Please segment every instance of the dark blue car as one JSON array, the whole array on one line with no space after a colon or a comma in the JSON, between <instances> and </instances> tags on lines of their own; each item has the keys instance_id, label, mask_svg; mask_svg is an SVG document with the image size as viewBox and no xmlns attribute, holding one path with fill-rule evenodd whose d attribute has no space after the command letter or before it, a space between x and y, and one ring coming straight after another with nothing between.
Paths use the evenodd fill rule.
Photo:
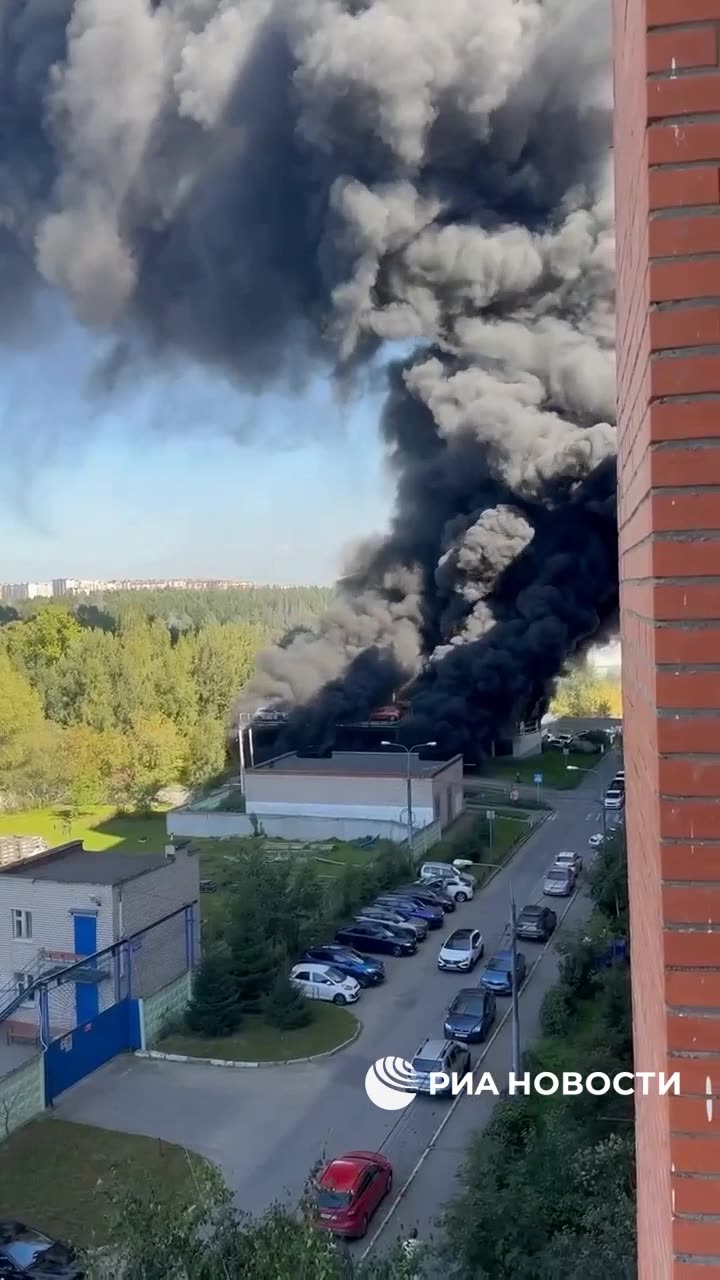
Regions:
<instances>
[{"instance_id":1,"label":"dark blue car","mask_svg":"<svg viewBox=\"0 0 720 1280\"><path fill-rule=\"evenodd\" d=\"M445 1017L444 1032L448 1039L458 1042L471 1043L484 1041L496 1015L495 996L490 992L475 988L462 988L457 994Z\"/></svg>"},{"instance_id":2,"label":"dark blue car","mask_svg":"<svg viewBox=\"0 0 720 1280\"><path fill-rule=\"evenodd\" d=\"M482 988L495 994L506 995L512 994L513 972L512 953L509 949L498 952L490 959L481 979ZM526 960L524 955L518 952L516 974L518 988L526 976Z\"/></svg>"},{"instance_id":3,"label":"dark blue car","mask_svg":"<svg viewBox=\"0 0 720 1280\"><path fill-rule=\"evenodd\" d=\"M319 946L306 950L302 959L331 965L347 976L353 977L363 988L380 984L385 980L385 969L382 961L369 958L350 948L337 944Z\"/></svg>"},{"instance_id":4,"label":"dark blue car","mask_svg":"<svg viewBox=\"0 0 720 1280\"><path fill-rule=\"evenodd\" d=\"M417 899L397 894L384 894L376 900L378 905L394 906L399 908L411 917L415 917L426 921L430 929L439 929L443 923L444 915L441 907L434 907Z\"/></svg>"}]
</instances>

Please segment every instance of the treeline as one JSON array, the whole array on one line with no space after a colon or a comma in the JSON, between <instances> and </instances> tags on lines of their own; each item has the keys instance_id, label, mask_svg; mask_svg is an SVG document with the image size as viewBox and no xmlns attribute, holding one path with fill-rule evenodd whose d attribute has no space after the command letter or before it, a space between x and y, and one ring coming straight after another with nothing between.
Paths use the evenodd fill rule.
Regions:
<instances>
[{"instance_id":1,"label":"treeline","mask_svg":"<svg viewBox=\"0 0 720 1280\"><path fill-rule=\"evenodd\" d=\"M620 675L600 671L589 666L577 668L559 680L549 709L557 716L598 718L603 717L622 718L622 693Z\"/></svg>"},{"instance_id":2,"label":"treeline","mask_svg":"<svg viewBox=\"0 0 720 1280\"><path fill-rule=\"evenodd\" d=\"M271 607L274 589L268 588L264 621L207 619L188 628L176 628L172 618L151 616L145 596L109 619L92 603L35 605L26 618L6 617L0 628L0 775L3 806L24 807L62 802L75 811L96 803L116 803L136 807L150 805L161 789L171 784L201 785L224 768L227 719L233 700L250 677L257 652L279 636L285 623L273 625L270 619L296 616L312 621L307 609L310 595ZM314 602L322 608L322 593Z\"/></svg>"},{"instance_id":3,"label":"treeline","mask_svg":"<svg viewBox=\"0 0 720 1280\"><path fill-rule=\"evenodd\" d=\"M583 1280L631 1280L635 1275L634 1100L611 1092L597 1097L584 1092L576 1096L517 1096L498 1103L488 1128L471 1142L462 1173L463 1188L444 1216L444 1239L440 1247L444 1274L453 1280L553 1280L557 1277L583 1276ZM523 1068L532 1074L601 1071L610 1075L633 1070L630 973L627 964L610 964L613 939L628 935L628 903L625 847L621 836L606 845L587 877L594 908L590 923L580 934L561 943L560 983L546 994L541 1011L542 1041L523 1056Z\"/></svg>"},{"instance_id":4,"label":"treeline","mask_svg":"<svg viewBox=\"0 0 720 1280\"><path fill-rule=\"evenodd\" d=\"M239 622L263 628L277 635L309 623L330 605L335 588L316 586L279 587L273 585L223 590L217 589L198 591L177 589L105 592L76 598L67 597L62 602L82 624L113 631L127 610L136 607L152 618L165 622L172 630L185 631L198 628L212 622ZM31 618L48 605L43 600L36 599L12 604L0 605L0 622Z\"/></svg>"}]
</instances>

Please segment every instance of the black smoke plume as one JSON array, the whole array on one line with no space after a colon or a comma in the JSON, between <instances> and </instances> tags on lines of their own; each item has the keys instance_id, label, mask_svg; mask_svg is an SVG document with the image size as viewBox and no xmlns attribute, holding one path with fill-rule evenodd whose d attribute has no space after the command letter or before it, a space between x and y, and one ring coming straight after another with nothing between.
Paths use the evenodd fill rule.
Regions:
<instances>
[{"instance_id":1,"label":"black smoke plume","mask_svg":"<svg viewBox=\"0 0 720 1280\"><path fill-rule=\"evenodd\" d=\"M398 683L416 676L412 720L452 747L534 706L566 657L612 616L616 598L613 492L613 262L608 7L593 0L3 0L0 10L0 332L13 342L35 340L54 293L106 344L94 384L110 393L127 380L200 362L247 389L297 385L323 368L352 388L394 343L410 354L391 365L382 432L397 483L397 502L389 533L358 551L340 586L340 599L311 636L302 633L263 654L243 708L274 700L296 709L291 733L323 742L337 716L363 715Z\"/></svg>"}]
</instances>

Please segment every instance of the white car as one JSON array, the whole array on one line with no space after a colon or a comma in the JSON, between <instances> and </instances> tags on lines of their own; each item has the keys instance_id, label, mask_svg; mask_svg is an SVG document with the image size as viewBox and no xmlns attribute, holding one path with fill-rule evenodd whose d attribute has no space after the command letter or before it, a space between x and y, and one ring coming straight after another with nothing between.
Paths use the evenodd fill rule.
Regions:
<instances>
[{"instance_id":1,"label":"white car","mask_svg":"<svg viewBox=\"0 0 720 1280\"><path fill-rule=\"evenodd\" d=\"M473 898L475 889L468 879L460 879L459 874L456 879L434 878L426 878L418 881L417 886L440 891L448 896L456 902L461 904Z\"/></svg>"},{"instance_id":2,"label":"white car","mask_svg":"<svg viewBox=\"0 0 720 1280\"><path fill-rule=\"evenodd\" d=\"M618 789L611 789L606 792L604 799L604 808L612 810L619 810L623 808L624 802L624 794Z\"/></svg>"},{"instance_id":3,"label":"white car","mask_svg":"<svg viewBox=\"0 0 720 1280\"><path fill-rule=\"evenodd\" d=\"M484 943L482 935L477 929L464 928L453 931L442 945L438 957L438 968L442 970L467 971L471 970L484 953Z\"/></svg>"},{"instance_id":4,"label":"white car","mask_svg":"<svg viewBox=\"0 0 720 1280\"><path fill-rule=\"evenodd\" d=\"M605 842L605 836L599 832L592 835L589 839L588 843L591 848L600 848Z\"/></svg>"},{"instance_id":5,"label":"white car","mask_svg":"<svg viewBox=\"0 0 720 1280\"><path fill-rule=\"evenodd\" d=\"M356 980L344 974L332 966L307 962L301 962L293 967L290 974L290 980L307 998L330 1001L337 1005L357 1002L361 989Z\"/></svg>"},{"instance_id":6,"label":"white car","mask_svg":"<svg viewBox=\"0 0 720 1280\"><path fill-rule=\"evenodd\" d=\"M555 863L555 867L566 867L571 870L576 877L580 872L582 868L582 857L574 852L564 851L556 854Z\"/></svg>"}]
</instances>

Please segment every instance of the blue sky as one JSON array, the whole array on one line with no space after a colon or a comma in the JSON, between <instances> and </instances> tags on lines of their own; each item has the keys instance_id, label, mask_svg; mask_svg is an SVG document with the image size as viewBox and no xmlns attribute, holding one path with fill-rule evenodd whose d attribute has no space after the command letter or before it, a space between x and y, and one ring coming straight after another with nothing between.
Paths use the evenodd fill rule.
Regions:
<instances>
[{"instance_id":1,"label":"blue sky","mask_svg":"<svg viewBox=\"0 0 720 1280\"><path fill-rule=\"evenodd\" d=\"M97 350L60 316L34 343L7 354L0 372L0 460L3 500L0 506L0 581L43 580L54 577L155 577L179 575L240 578L263 582L331 582L349 542L386 526L393 490L384 472L377 433L378 397L370 394L343 405L336 402L328 385L318 380L299 397L266 396L254 401L219 379L191 370L110 399L88 396L86 388Z\"/></svg>"}]
</instances>

